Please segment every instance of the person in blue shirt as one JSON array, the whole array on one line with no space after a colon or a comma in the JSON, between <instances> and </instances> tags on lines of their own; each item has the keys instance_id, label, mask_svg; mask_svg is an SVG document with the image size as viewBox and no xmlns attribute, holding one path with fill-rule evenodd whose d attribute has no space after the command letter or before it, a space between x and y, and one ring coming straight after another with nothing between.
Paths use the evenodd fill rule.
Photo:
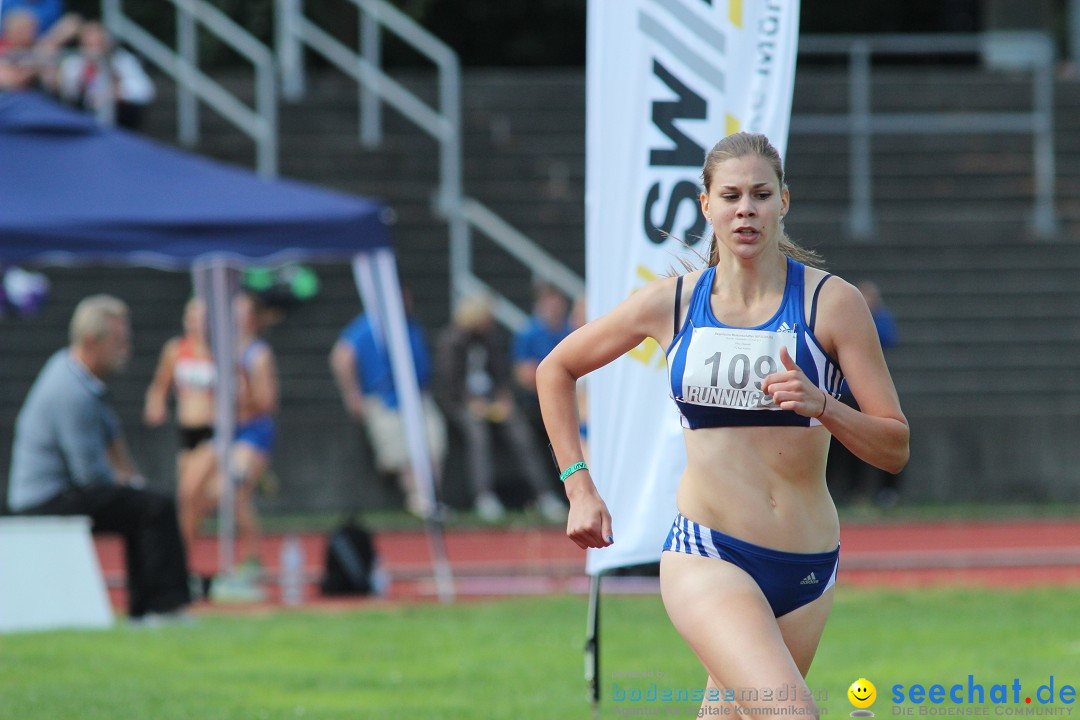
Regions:
<instances>
[{"instance_id":1,"label":"person in blue shirt","mask_svg":"<svg viewBox=\"0 0 1080 720\"><path fill-rule=\"evenodd\" d=\"M430 514L425 498L418 490L410 459L389 356L385 343L378 341L375 328L367 314L359 314L341 333L330 354L330 365L346 411L352 419L362 423L369 437L377 471L395 476L405 497L406 508L415 515L426 517ZM418 381L421 391L427 443L437 483L440 479L447 446L446 424L430 393L432 371L430 357L422 330L409 311L411 304L407 292L404 297L407 311L408 331Z\"/></svg>"},{"instance_id":2,"label":"person in blue shirt","mask_svg":"<svg viewBox=\"0 0 1080 720\"><path fill-rule=\"evenodd\" d=\"M17 6L10 0L0 4L0 89L39 89L50 85L55 74L53 63L57 61L59 50L78 35L82 22L81 18L73 13L66 14L45 29L42 15L33 8L21 4Z\"/></svg>"},{"instance_id":3,"label":"person in blue shirt","mask_svg":"<svg viewBox=\"0 0 1080 720\"><path fill-rule=\"evenodd\" d=\"M893 314L884 302L879 288L873 281L863 280L857 286L866 301L876 328L881 345L883 350L887 350L896 346L899 341L899 334Z\"/></svg>"},{"instance_id":4,"label":"person in blue shirt","mask_svg":"<svg viewBox=\"0 0 1080 720\"><path fill-rule=\"evenodd\" d=\"M538 365L573 329L569 315L569 303L567 297L554 286L546 282L538 282L534 287L534 297L533 314L527 324L514 335L512 353L515 401L534 429L539 439L546 436L540 415L535 376Z\"/></svg>"},{"instance_id":5,"label":"person in blue shirt","mask_svg":"<svg viewBox=\"0 0 1080 720\"><path fill-rule=\"evenodd\" d=\"M855 503L871 502L885 509L895 506L900 500L901 475L888 472L863 462L834 438L831 444L827 472L830 484L838 499ZM900 336L894 316L884 301L880 290L875 282L865 279L857 283L857 288L863 296L870 311L882 350L886 352L899 344ZM845 382L841 388L840 401L857 409L857 403Z\"/></svg>"},{"instance_id":6,"label":"person in blue shirt","mask_svg":"<svg viewBox=\"0 0 1080 720\"><path fill-rule=\"evenodd\" d=\"M61 0L5 0L3 10L7 12L19 9L31 12L37 19L39 33L46 33L66 12L65 3Z\"/></svg>"}]
</instances>

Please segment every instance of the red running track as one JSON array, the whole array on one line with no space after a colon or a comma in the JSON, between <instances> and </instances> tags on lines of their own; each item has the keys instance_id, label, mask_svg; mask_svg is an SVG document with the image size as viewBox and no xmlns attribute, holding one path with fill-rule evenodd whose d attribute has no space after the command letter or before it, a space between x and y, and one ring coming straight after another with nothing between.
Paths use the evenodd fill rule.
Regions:
<instances>
[{"instance_id":1,"label":"red running track","mask_svg":"<svg viewBox=\"0 0 1080 720\"><path fill-rule=\"evenodd\" d=\"M1080 520L1048 520L1044 521L1002 521L845 524L842 530L840 585L900 587L966 585L1013 587L1040 585L1080 584ZM585 553L567 539L559 527L478 530L447 530L444 541L455 581L455 592L461 596L488 596L586 591L588 583L584 575ZM376 546L383 566L392 580L385 598L392 600L435 598L430 545L423 531L396 531L376 535ZM325 537L317 534L300 535L304 551L308 601L329 605L352 605L358 600L327 601L318 597L317 583L323 571ZM104 536L95 539L114 604L123 607L123 554L119 538ZM282 536L264 536L261 551L271 603L277 602L276 577ZM193 557L195 566L205 572L216 566L217 546L215 538L201 538Z\"/></svg>"}]
</instances>

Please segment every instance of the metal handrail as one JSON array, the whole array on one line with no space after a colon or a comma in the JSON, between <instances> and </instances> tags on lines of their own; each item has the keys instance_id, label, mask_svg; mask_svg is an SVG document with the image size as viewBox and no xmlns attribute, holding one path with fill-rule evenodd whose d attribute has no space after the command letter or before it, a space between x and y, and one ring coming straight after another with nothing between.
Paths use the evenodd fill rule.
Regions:
<instances>
[{"instance_id":1,"label":"metal handrail","mask_svg":"<svg viewBox=\"0 0 1080 720\"><path fill-rule=\"evenodd\" d=\"M1034 174L1035 188L1031 226L1037 236L1044 239L1052 238L1059 229L1054 205L1055 177L1053 126L1053 44L1042 32L1008 33L1009 43L1026 48L1027 67L1033 75L1033 98L1031 112L897 113L874 112L871 107L871 57L875 54L983 54L1000 33L921 35L813 35L799 38L799 53L803 55L847 56L849 72L848 87L849 107L844 114L797 114L792 117L790 132L821 135L847 135L849 139L850 204L847 223L849 232L856 240L867 240L874 232L872 193L871 140L873 135L896 134L928 134L993 132L1031 134L1034 141Z\"/></svg>"},{"instance_id":2,"label":"metal handrail","mask_svg":"<svg viewBox=\"0 0 1080 720\"><path fill-rule=\"evenodd\" d=\"M360 140L365 146L374 147L381 142L380 102L391 105L440 144L439 188L435 208L449 223L451 292L454 299L482 289L493 298L496 318L513 330L524 324L528 315L477 277L472 270L471 230L478 230L532 270L535 275L551 283L573 297L583 292L584 280L478 200L464 196L463 183L460 62L454 51L407 15L383 0L348 0L360 10L361 51L352 50L313 23L304 15L303 0L277 0L277 51L281 66L284 97L295 100L303 95L305 84L301 50L306 46L357 82L360 87ZM393 33L435 64L438 70L439 100L436 109L381 70L379 27Z\"/></svg>"},{"instance_id":3,"label":"metal handrail","mask_svg":"<svg viewBox=\"0 0 1080 720\"><path fill-rule=\"evenodd\" d=\"M572 298L580 297L585 291L584 280L483 204L470 198L465 198L463 206L464 215L470 226L482 232L509 254L516 257L532 269L543 268L545 273L537 273ZM528 314L523 312L469 271L467 275L468 282L464 288L465 294L482 291L494 298L493 314L503 325L516 331L524 327L528 320Z\"/></svg>"},{"instance_id":4,"label":"metal handrail","mask_svg":"<svg viewBox=\"0 0 1080 720\"><path fill-rule=\"evenodd\" d=\"M256 169L264 178L277 176L278 159L277 89L275 79L275 60L271 50L223 13L203 0L167 0L177 8L177 50L173 50L124 14L121 0L102 0L103 22L113 36L129 45L177 82L178 88L178 133L183 144L194 145L199 138L197 99L211 106L256 143ZM255 71L255 108L251 108L199 69L197 57L196 24L200 25L252 63Z\"/></svg>"},{"instance_id":5,"label":"metal handrail","mask_svg":"<svg viewBox=\"0 0 1080 720\"><path fill-rule=\"evenodd\" d=\"M440 189L440 207L452 206L460 195L461 162L460 139L460 68L456 56L451 49L432 36L420 50L436 63L440 78L440 108L433 108L383 71L368 58L358 54L303 16L302 0L279 0L279 27L284 28L278 38L285 97L295 99L303 93L304 83L299 50L286 50L286 46L301 42L365 88L369 88L386 102L402 113L440 143L440 177L444 180ZM392 8L376 16L397 32L413 20ZM369 7L378 4L368 0L352 0L364 13L370 13Z\"/></svg>"}]
</instances>

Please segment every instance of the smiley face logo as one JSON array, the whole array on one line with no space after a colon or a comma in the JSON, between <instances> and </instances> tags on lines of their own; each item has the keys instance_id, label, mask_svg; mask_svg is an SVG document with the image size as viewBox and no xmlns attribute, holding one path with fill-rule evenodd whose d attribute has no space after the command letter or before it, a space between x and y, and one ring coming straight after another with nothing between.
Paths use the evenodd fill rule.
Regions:
<instances>
[{"instance_id":1,"label":"smiley face logo","mask_svg":"<svg viewBox=\"0 0 1080 720\"><path fill-rule=\"evenodd\" d=\"M848 688L848 697L853 706L860 709L864 709L869 707L876 701L876 688L871 682L864 678L860 678ZM857 714L872 716L872 712L864 711ZM852 713L853 717L857 713Z\"/></svg>"}]
</instances>

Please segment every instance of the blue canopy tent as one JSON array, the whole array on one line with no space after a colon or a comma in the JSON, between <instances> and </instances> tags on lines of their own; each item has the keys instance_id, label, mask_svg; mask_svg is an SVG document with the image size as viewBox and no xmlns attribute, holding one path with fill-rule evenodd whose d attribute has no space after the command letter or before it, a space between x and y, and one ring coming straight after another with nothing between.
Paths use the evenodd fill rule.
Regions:
<instances>
[{"instance_id":1,"label":"blue canopy tent","mask_svg":"<svg viewBox=\"0 0 1080 720\"><path fill-rule=\"evenodd\" d=\"M233 427L233 330L229 308L240 268L294 260L321 261L351 258L361 298L388 348L402 405L411 459L430 508L435 509L433 473L426 449L420 403L397 273L382 203L286 180L268 179L165 146L124 131L102 127L91 117L69 109L33 92L0 93L0 260L18 264L121 264L194 271L196 289L208 300L212 347L230 350L215 353L219 379L216 427L219 457L226 458ZM445 600L453 594L438 521L432 511L428 525L436 562L437 587ZM231 484L227 482L221 512L223 569L232 568L232 533Z\"/></svg>"},{"instance_id":2,"label":"blue canopy tent","mask_svg":"<svg viewBox=\"0 0 1080 720\"><path fill-rule=\"evenodd\" d=\"M262 179L249 172L206 160L120 130L100 127L92 117L68 109L34 93L10 93L0 97L0 234L5 259L14 262L80 263L105 262L183 269L211 253L229 257L238 262L275 262L287 259L337 259L390 246L380 203L288 181Z\"/></svg>"}]
</instances>

